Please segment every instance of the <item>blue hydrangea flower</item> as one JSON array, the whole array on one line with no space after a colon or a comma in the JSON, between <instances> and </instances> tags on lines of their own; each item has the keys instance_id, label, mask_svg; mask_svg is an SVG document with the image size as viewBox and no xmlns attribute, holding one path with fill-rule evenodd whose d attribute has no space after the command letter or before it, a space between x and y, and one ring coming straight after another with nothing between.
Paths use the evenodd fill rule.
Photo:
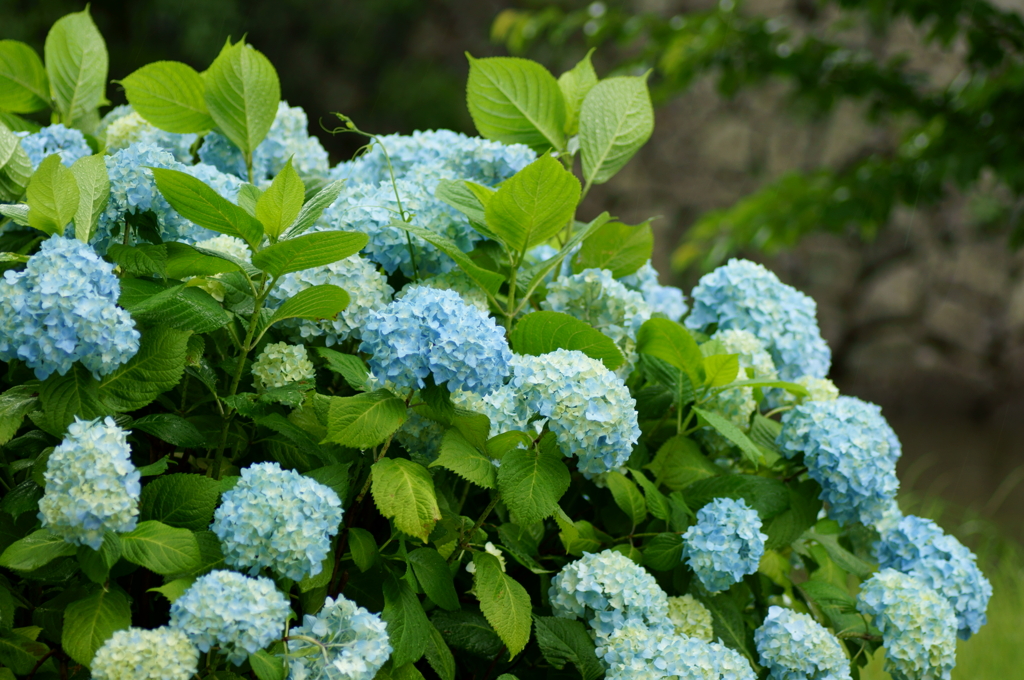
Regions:
<instances>
[{"instance_id":1,"label":"blue hydrangea flower","mask_svg":"<svg viewBox=\"0 0 1024 680\"><path fill-rule=\"evenodd\" d=\"M392 651L385 623L377 614L372 613L340 595L336 600L328 597L318 615L305 615L302 625L290 630L288 666L290 680L371 680L387 660ZM300 637L314 638L323 647L315 647Z\"/></svg>"},{"instance_id":2,"label":"blue hydrangea flower","mask_svg":"<svg viewBox=\"0 0 1024 680\"><path fill-rule=\"evenodd\" d=\"M395 438L402 447L409 453L411 458L425 465L435 460L439 454L441 441L447 429L438 422L420 414L414 409L408 409L407 418L395 434Z\"/></svg>"},{"instance_id":3,"label":"blue hydrangea flower","mask_svg":"<svg viewBox=\"0 0 1024 680\"><path fill-rule=\"evenodd\" d=\"M761 664L769 668L771 680L850 680L850 663L836 638L810 616L777 606L771 606L762 625L754 632L754 641L760 657Z\"/></svg>"},{"instance_id":4,"label":"blue hydrangea flower","mask_svg":"<svg viewBox=\"0 0 1024 680\"><path fill-rule=\"evenodd\" d=\"M273 581L265 577L251 578L233 571L215 570L198 578L170 607L170 627L182 631L204 653L216 646L235 665L241 665L249 655L264 649L283 634L285 624L291 611L287 597L277 590Z\"/></svg>"},{"instance_id":5,"label":"blue hydrangea flower","mask_svg":"<svg viewBox=\"0 0 1024 680\"><path fill-rule=\"evenodd\" d=\"M681 596L669 596L668 601L668 615L676 634L680 636L691 637L709 642L714 640L713 629L713 620L710 611L698 600L690 594L685 594Z\"/></svg>"},{"instance_id":6,"label":"blue hydrangea flower","mask_svg":"<svg viewBox=\"0 0 1024 680\"><path fill-rule=\"evenodd\" d=\"M361 328L370 313L381 309L389 303L394 292L387 280L370 261L358 255L353 255L342 260L327 265L285 274L267 298L267 308L275 309L297 293L316 285L331 284L343 288L350 295L350 303L334 318L317 321L298 319L290 319L280 322L279 327L290 330L292 341L305 342L321 337L329 347L351 338L361 337Z\"/></svg>"},{"instance_id":7,"label":"blue hydrangea flower","mask_svg":"<svg viewBox=\"0 0 1024 680\"><path fill-rule=\"evenodd\" d=\"M489 437L514 430L527 432L531 411L512 385L501 385L488 394L480 395L466 391L457 391L451 394L452 403L457 407L485 415L490 419Z\"/></svg>"},{"instance_id":8,"label":"blue hydrangea flower","mask_svg":"<svg viewBox=\"0 0 1024 680\"><path fill-rule=\"evenodd\" d=\"M436 385L446 384L451 391L459 389L485 394L500 386L509 372L512 355L503 332L491 317L464 302L458 294L452 291L420 287L385 307L368 315L362 329L363 341L359 350L370 354L369 367L378 379L391 381L401 389L422 388L428 376L432 376Z\"/></svg>"},{"instance_id":9,"label":"blue hydrangea flower","mask_svg":"<svg viewBox=\"0 0 1024 680\"><path fill-rule=\"evenodd\" d=\"M123 115L109 119L103 129L107 153L112 153L138 143L150 144L169 151L178 162L191 164L193 159L191 150L197 139L197 135L193 133L181 134L164 131L150 124L129 106Z\"/></svg>"},{"instance_id":10,"label":"blue hydrangea flower","mask_svg":"<svg viewBox=\"0 0 1024 680\"><path fill-rule=\"evenodd\" d=\"M651 574L619 552L606 550L599 553L586 553L579 559L566 565L552 580L548 593L553 614L560 617L585 620L598 637L607 637L629 620L635 620L648 625L672 627L668 615L668 598Z\"/></svg>"},{"instance_id":11,"label":"blue hydrangea flower","mask_svg":"<svg viewBox=\"0 0 1024 680\"><path fill-rule=\"evenodd\" d=\"M882 415L880 407L853 397L842 396L832 401L817 401L805 403L784 414L782 420L782 429L775 442L788 458L803 453L809 476L822 486L821 500L829 504L828 515L842 524L858 521L873 526L883 519L900 485L896 476L896 463L901 454L901 447L897 437Z\"/></svg>"},{"instance_id":12,"label":"blue hydrangea flower","mask_svg":"<svg viewBox=\"0 0 1024 680\"><path fill-rule=\"evenodd\" d=\"M949 680L955 661L957 623L955 614L949 602L919 579L890 568L878 572L862 585L857 604L858 611L873 618L874 625L881 630L886 651L885 670L896 680L919 680L924 677L939 680Z\"/></svg>"},{"instance_id":13,"label":"blue hydrangea flower","mask_svg":"<svg viewBox=\"0 0 1024 680\"><path fill-rule=\"evenodd\" d=\"M291 470L283 470L278 463L258 463L241 470L241 478L233 488L222 495L221 503L215 513L211 529L220 540L227 565L248 570L253 576L264 567L296 581L322 572L322 562L331 550L331 538L337 534L343 515L340 499L333 489Z\"/></svg>"},{"instance_id":14,"label":"blue hydrangea flower","mask_svg":"<svg viewBox=\"0 0 1024 680\"><path fill-rule=\"evenodd\" d=\"M291 383L314 380L315 370L304 345L290 345L283 342L267 345L252 364L251 370L257 389L263 391L280 387Z\"/></svg>"},{"instance_id":15,"label":"blue hydrangea flower","mask_svg":"<svg viewBox=\"0 0 1024 680\"><path fill-rule=\"evenodd\" d=\"M762 523L758 514L741 499L716 498L697 512L697 523L691 526L683 535L683 558L708 590L713 593L727 589L746 575L755 573L764 551L767 535L761 532Z\"/></svg>"},{"instance_id":16,"label":"blue hydrangea flower","mask_svg":"<svg viewBox=\"0 0 1024 680\"><path fill-rule=\"evenodd\" d=\"M54 372L64 375L77 360L98 379L132 358L138 352L140 336L129 314L117 305L121 287L111 264L103 260L87 245L75 239L55 235L46 240L22 271L7 270L0 279L0 360L20 359L33 369L37 378L43 381Z\"/></svg>"},{"instance_id":17,"label":"blue hydrangea flower","mask_svg":"<svg viewBox=\"0 0 1024 680\"><path fill-rule=\"evenodd\" d=\"M454 269L443 274L434 275L409 284L396 294L396 297L402 297L415 287L424 286L439 289L456 291L465 302L486 313L490 313L490 304L486 293L473 282L465 273L458 269Z\"/></svg>"},{"instance_id":18,"label":"blue hydrangea flower","mask_svg":"<svg viewBox=\"0 0 1024 680\"><path fill-rule=\"evenodd\" d=\"M114 632L97 651L90 665L91 676L96 680L190 680L198 671L199 651L183 632L167 627L148 630L133 627Z\"/></svg>"},{"instance_id":19,"label":"blue hydrangea flower","mask_svg":"<svg viewBox=\"0 0 1024 680\"><path fill-rule=\"evenodd\" d=\"M44 526L70 543L100 550L105 530L120 533L132 531L137 523L140 476L132 462L125 432L110 418L82 421L76 417L61 444L55 448L47 461L44 495L39 502L39 518Z\"/></svg>"},{"instance_id":20,"label":"blue hydrangea flower","mask_svg":"<svg viewBox=\"0 0 1024 680\"><path fill-rule=\"evenodd\" d=\"M549 419L548 426L555 435L563 454L578 457L578 469L588 478L622 467L628 459L640 435L634 400L621 378L606 368L604 364L578 351L560 349L540 356L515 356L513 360L513 377L510 383L525 402L530 411Z\"/></svg>"},{"instance_id":21,"label":"blue hydrangea flower","mask_svg":"<svg viewBox=\"0 0 1024 680\"><path fill-rule=\"evenodd\" d=\"M253 181L259 185L266 184L281 171L290 157L295 170L302 176L317 177L325 176L329 170L328 155L319 140L308 133L308 118L302 107L290 107L286 101L281 101L274 121L266 137L253 151ZM213 166L222 172L248 180L248 173L242 152L229 140L218 132L211 132L204 137L204 141L198 152L202 162Z\"/></svg>"},{"instance_id":22,"label":"blue hydrangea flower","mask_svg":"<svg viewBox=\"0 0 1024 680\"><path fill-rule=\"evenodd\" d=\"M63 164L69 167L80 158L94 154L81 131L57 123L43 128L34 134L22 131L14 132L15 136L20 137L20 144L28 156L34 172L45 158L53 154L58 154Z\"/></svg>"},{"instance_id":23,"label":"blue hydrangea flower","mask_svg":"<svg viewBox=\"0 0 1024 680\"><path fill-rule=\"evenodd\" d=\"M686 313L688 309L683 292L677 287L660 285L658 273L649 261L634 273L620 278L619 282L629 289L640 292L654 315L659 315L678 322Z\"/></svg>"},{"instance_id":24,"label":"blue hydrangea flower","mask_svg":"<svg viewBox=\"0 0 1024 680\"><path fill-rule=\"evenodd\" d=\"M417 131L409 135L388 135L379 137L379 143L374 144L368 152L352 161L341 163L330 172L331 179L346 179L353 183L377 183L391 180L382 146L386 149L396 176L402 177L419 167L427 165L438 166L453 174L453 178L469 180L489 186L494 186L507 179L536 159L536 154L526 146L518 144L508 145L447 130Z\"/></svg>"},{"instance_id":25,"label":"blue hydrangea flower","mask_svg":"<svg viewBox=\"0 0 1024 680\"><path fill-rule=\"evenodd\" d=\"M771 272L761 265L744 260L733 259L702 278L692 292L693 308L684 323L689 329L707 332L713 324L719 329L735 329L751 331L767 346L782 380L793 380L804 375L822 378L828 373L831 361L831 352L821 336L816 317L816 304L811 298L783 283Z\"/></svg>"},{"instance_id":26,"label":"blue hydrangea flower","mask_svg":"<svg viewBox=\"0 0 1024 680\"><path fill-rule=\"evenodd\" d=\"M956 613L958 625L958 636L966 641L987 622L985 611L992 594L991 584L977 566L975 555L954 537L946 534L932 521L914 516L906 516L891 530L882 532L880 541L874 544L876 558L881 569L892 568L916 577L948 600Z\"/></svg>"},{"instance_id":27,"label":"blue hydrangea flower","mask_svg":"<svg viewBox=\"0 0 1024 680\"><path fill-rule=\"evenodd\" d=\"M641 621L629 620L605 639L599 639L596 653L607 669L606 680L755 680L756 676L746 659L737 652L717 643L710 643L696 638L673 634L670 628L645 626Z\"/></svg>"}]
</instances>

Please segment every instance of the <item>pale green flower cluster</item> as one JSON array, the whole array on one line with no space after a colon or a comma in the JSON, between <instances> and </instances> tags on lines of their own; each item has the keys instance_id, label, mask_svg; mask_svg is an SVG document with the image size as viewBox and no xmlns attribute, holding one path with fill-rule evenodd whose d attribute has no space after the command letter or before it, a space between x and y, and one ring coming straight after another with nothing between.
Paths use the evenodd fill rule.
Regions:
<instances>
[{"instance_id":1,"label":"pale green flower cluster","mask_svg":"<svg viewBox=\"0 0 1024 680\"><path fill-rule=\"evenodd\" d=\"M283 342L267 345L252 365L251 370L258 389L265 390L281 387L288 384L305 380L312 380L315 375L315 369L309 358L305 347L301 345L290 345Z\"/></svg>"}]
</instances>

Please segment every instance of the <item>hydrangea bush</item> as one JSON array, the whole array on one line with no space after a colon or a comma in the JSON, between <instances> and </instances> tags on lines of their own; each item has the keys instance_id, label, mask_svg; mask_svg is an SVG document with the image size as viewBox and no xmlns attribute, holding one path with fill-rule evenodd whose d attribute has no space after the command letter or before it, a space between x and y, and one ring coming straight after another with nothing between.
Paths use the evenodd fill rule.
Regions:
<instances>
[{"instance_id":1,"label":"hydrangea bush","mask_svg":"<svg viewBox=\"0 0 1024 680\"><path fill-rule=\"evenodd\" d=\"M0 540L0 678L178 680L556 679L843 680L884 646L887 668L897 680L949 679L956 643L982 627L991 588L968 549L928 520L902 515L896 502L899 441L876 406L840 393L828 379L830 352L818 329L813 301L758 264L737 259L706 275L689 295L658 281L650 226L579 212L589 190L612 179L649 138L654 121L645 76L598 78L588 57L557 79L538 63L515 58L471 59L466 101L480 138L443 130L376 137L340 113L337 132L363 137L363 153L332 168L303 111L282 101L274 66L250 44L229 41L202 73L181 62L153 62L118 82L129 103L106 112L107 59L102 37L85 10L58 20L46 41L45 60L21 42L0 40L0 59L17 77L0 76Z\"/></svg>"}]
</instances>

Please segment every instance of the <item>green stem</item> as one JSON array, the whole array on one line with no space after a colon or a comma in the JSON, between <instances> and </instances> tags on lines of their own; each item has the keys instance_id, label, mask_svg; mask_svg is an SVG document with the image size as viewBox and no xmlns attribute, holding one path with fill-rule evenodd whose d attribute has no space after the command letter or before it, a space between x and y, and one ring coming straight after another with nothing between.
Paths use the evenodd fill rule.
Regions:
<instances>
[{"instance_id":1,"label":"green stem","mask_svg":"<svg viewBox=\"0 0 1024 680\"><path fill-rule=\"evenodd\" d=\"M491 512L500 500L500 492L496 492L490 501L476 521L471 529L460 544L458 550L453 552L448 561L450 564L461 557L470 543L474 534L483 524Z\"/></svg>"},{"instance_id":2,"label":"green stem","mask_svg":"<svg viewBox=\"0 0 1024 680\"><path fill-rule=\"evenodd\" d=\"M516 313L515 304L516 294L517 276L519 264L510 252L509 259L510 265L509 292L507 298L505 321L506 331L510 334Z\"/></svg>"}]
</instances>

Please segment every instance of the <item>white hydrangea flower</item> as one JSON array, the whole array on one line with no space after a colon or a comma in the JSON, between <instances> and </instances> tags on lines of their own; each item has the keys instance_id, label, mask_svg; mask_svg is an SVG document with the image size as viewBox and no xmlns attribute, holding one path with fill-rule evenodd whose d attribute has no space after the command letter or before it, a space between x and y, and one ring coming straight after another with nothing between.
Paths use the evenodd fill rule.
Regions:
<instances>
[{"instance_id":1,"label":"white hydrangea flower","mask_svg":"<svg viewBox=\"0 0 1024 680\"><path fill-rule=\"evenodd\" d=\"M258 389L265 390L281 387L290 383L311 380L315 377L315 369L309 358L305 347L300 345L290 345L283 342L267 345L252 365L251 372L254 378Z\"/></svg>"},{"instance_id":2,"label":"white hydrangea flower","mask_svg":"<svg viewBox=\"0 0 1024 680\"><path fill-rule=\"evenodd\" d=\"M669 596L668 601L668 615L675 629L676 634L700 639L709 642L714 641L712 615L708 609L698 600L688 593L681 596Z\"/></svg>"},{"instance_id":3,"label":"white hydrangea flower","mask_svg":"<svg viewBox=\"0 0 1024 680\"><path fill-rule=\"evenodd\" d=\"M90 671L94 680L188 680L198 672L199 650L182 631L167 627L148 630L133 627L115 632L97 651L91 663Z\"/></svg>"}]
</instances>

